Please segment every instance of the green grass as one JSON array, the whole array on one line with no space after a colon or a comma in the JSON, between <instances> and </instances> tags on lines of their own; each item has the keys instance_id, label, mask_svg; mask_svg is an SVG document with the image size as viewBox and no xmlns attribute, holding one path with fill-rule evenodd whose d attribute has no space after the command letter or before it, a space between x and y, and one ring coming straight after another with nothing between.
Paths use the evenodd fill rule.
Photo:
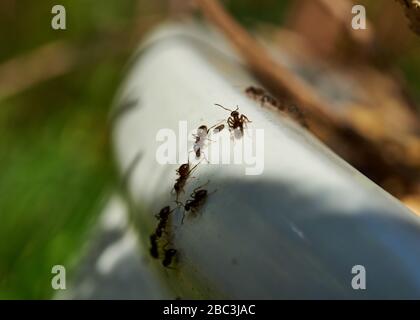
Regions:
<instances>
[{"instance_id":1,"label":"green grass","mask_svg":"<svg viewBox=\"0 0 420 320\"><path fill-rule=\"evenodd\" d=\"M41 84L5 101L0 101L0 279L0 299L41 299L53 297L54 292L51 288L51 269L53 265L60 264L65 266L69 280L81 255L90 230L110 191L114 186L114 171L109 143L108 112L116 89L121 80L122 71L127 55L108 57L105 51L102 58L86 66L76 67L71 73ZM66 31L53 31L50 27L52 1L37 2L24 0L17 3L17 15L0 21L0 35L14 45L4 46L0 49L0 60L4 60L48 42L61 39L82 43L88 39L93 41L100 30L120 28L131 21L133 1L64 0L59 3L66 5L68 18Z\"/></svg>"},{"instance_id":2,"label":"green grass","mask_svg":"<svg viewBox=\"0 0 420 320\"><path fill-rule=\"evenodd\" d=\"M0 298L49 298L52 293L50 285L51 275L51 267L56 264L65 265L70 271L86 237L88 228L94 220L112 184L113 173L108 143L108 133L106 121L107 112L119 74L120 64L108 62L89 70L82 71L52 83L48 83L20 97L2 104L0 110L0 166L2 170L0 182L0 211L1 215L0 232L2 239L0 243Z\"/></svg>"}]
</instances>

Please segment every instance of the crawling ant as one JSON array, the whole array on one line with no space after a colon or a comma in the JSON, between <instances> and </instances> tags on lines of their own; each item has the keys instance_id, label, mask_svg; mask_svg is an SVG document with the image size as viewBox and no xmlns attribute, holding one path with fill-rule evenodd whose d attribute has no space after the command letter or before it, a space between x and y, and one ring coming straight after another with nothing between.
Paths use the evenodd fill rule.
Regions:
<instances>
[{"instance_id":1,"label":"crawling ant","mask_svg":"<svg viewBox=\"0 0 420 320\"><path fill-rule=\"evenodd\" d=\"M207 138L209 130L206 125L201 125L197 130L197 134L194 135L195 139L194 146L193 148L197 159L201 157L201 149L203 148L205 139Z\"/></svg>"},{"instance_id":2,"label":"crawling ant","mask_svg":"<svg viewBox=\"0 0 420 320\"><path fill-rule=\"evenodd\" d=\"M194 146L193 148L197 159L201 157L201 151L204 146L204 143L205 139L208 139L208 135L211 129L215 127L214 131L221 132L219 131L223 130L224 126L223 124L217 125L217 124L213 126L209 128L208 129L206 125L201 125L197 130L197 134L194 134L195 140Z\"/></svg>"},{"instance_id":3,"label":"crawling ant","mask_svg":"<svg viewBox=\"0 0 420 320\"><path fill-rule=\"evenodd\" d=\"M169 215L173 210L171 211L169 206L165 206L165 207L161 209L159 213L155 215L156 218L160 220L162 220L167 219Z\"/></svg>"},{"instance_id":4,"label":"crawling ant","mask_svg":"<svg viewBox=\"0 0 420 320\"><path fill-rule=\"evenodd\" d=\"M272 106L282 110L283 106L279 104L279 101L270 95L262 88L261 88L250 86L245 91L246 94L250 97L258 101L263 105L268 104Z\"/></svg>"},{"instance_id":5,"label":"crawling ant","mask_svg":"<svg viewBox=\"0 0 420 320\"><path fill-rule=\"evenodd\" d=\"M262 106L267 105L275 108L280 111L284 112L291 117L305 128L309 128L304 115L300 109L296 105L290 104L285 104L267 93L264 89L251 86L244 91L247 95L256 100L261 102Z\"/></svg>"},{"instance_id":6,"label":"crawling ant","mask_svg":"<svg viewBox=\"0 0 420 320\"><path fill-rule=\"evenodd\" d=\"M161 209L161 210L156 216L156 217L159 221L158 225L156 229L155 234L159 239L162 235L163 230L165 229L168 221L169 215L171 213L175 210L175 208L172 210L171 211L169 206L165 206L165 207Z\"/></svg>"},{"instance_id":7,"label":"crawling ant","mask_svg":"<svg viewBox=\"0 0 420 320\"><path fill-rule=\"evenodd\" d=\"M276 99L273 97L267 94L265 94L261 97L261 101L262 105L266 105L267 104L271 105L271 106L283 111L284 109L283 105Z\"/></svg>"},{"instance_id":8,"label":"crawling ant","mask_svg":"<svg viewBox=\"0 0 420 320\"><path fill-rule=\"evenodd\" d=\"M174 188L175 191L177 196L176 195L177 201L181 191L183 191L185 185L187 180L188 179L191 172L197 167L199 163L198 163L190 169L190 164L188 160L188 163L184 164L181 165L176 171L179 176L179 178L177 178L173 188Z\"/></svg>"},{"instance_id":9,"label":"crawling ant","mask_svg":"<svg viewBox=\"0 0 420 320\"><path fill-rule=\"evenodd\" d=\"M234 130L239 128L241 133L242 135L243 133L243 128L246 123L251 122L245 115L241 114L238 112L239 108L238 105L235 110L231 110L227 108L226 108L219 104L214 104L226 110L231 112L230 116L227 120L227 125L228 123L229 128Z\"/></svg>"},{"instance_id":10,"label":"crawling ant","mask_svg":"<svg viewBox=\"0 0 420 320\"><path fill-rule=\"evenodd\" d=\"M194 189L190 196L191 199L187 200L183 206L181 203L178 204L184 207L185 211L188 211L192 211L190 212L195 213L201 206L205 201L209 195L210 195L206 189L202 189L202 186L203 187L209 183L208 181L207 183ZM182 219L182 224L185 217L185 213L184 211L184 215ZM212 193L216 192L216 190L212 192Z\"/></svg>"},{"instance_id":11,"label":"crawling ant","mask_svg":"<svg viewBox=\"0 0 420 320\"><path fill-rule=\"evenodd\" d=\"M164 258L162 262L162 265L165 267L169 267L170 263L171 264L173 257L177 254L177 250L172 248L170 249L165 250L164 254Z\"/></svg>"},{"instance_id":12,"label":"crawling ant","mask_svg":"<svg viewBox=\"0 0 420 320\"><path fill-rule=\"evenodd\" d=\"M249 86L245 91L245 92L249 97L254 98L260 98L265 94L265 90L261 88L252 86Z\"/></svg>"},{"instance_id":13,"label":"crawling ant","mask_svg":"<svg viewBox=\"0 0 420 320\"><path fill-rule=\"evenodd\" d=\"M287 106L287 111L291 116L293 118L304 127L307 128L309 128L308 124L303 113L302 112L297 106L292 104L292 105Z\"/></svg>"},{"instance_id":14,"label":"crawling ant","mask_svg":"<svg viewBox=\"0 0 420 320\"><path fill-rule=\"evenodd\" d=\"M185 205L184 207L186 211L187 211L191 210L192 212L198 209L198 208L207 197L208 193L209 192L205 189L201 189L197 190L195 189L191 196L192 199L187 200Z\"/></svg>"},{"instance_id":15,"label":"crawling ant","mask_svg":"<svg viewBox=\"0 0 420 320\"><path fill-rule=\"evenodd\" d=\"M158 247L157 238L158 238L156 234L157 233L153 233L150 237L150 241L151 245L150 252L151 256L156 259L159 257Z\"/></svg>"}]
</instances>

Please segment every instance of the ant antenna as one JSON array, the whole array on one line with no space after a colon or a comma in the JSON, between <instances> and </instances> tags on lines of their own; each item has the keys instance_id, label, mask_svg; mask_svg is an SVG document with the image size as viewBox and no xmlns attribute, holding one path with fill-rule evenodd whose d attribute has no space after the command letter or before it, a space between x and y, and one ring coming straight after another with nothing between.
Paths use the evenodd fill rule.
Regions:
<instances>
[{"instance_id":1,"label":"ant antenna","mask_svg":"<svg viewBox=\"0 0 420 320\"><path fill-rule=\"evenodd\" d=\"M228 111L232 112L232 110L224 107L223 106L219 104L215 104L215 105L220 107Z\"/></svg>"}]
</instances>

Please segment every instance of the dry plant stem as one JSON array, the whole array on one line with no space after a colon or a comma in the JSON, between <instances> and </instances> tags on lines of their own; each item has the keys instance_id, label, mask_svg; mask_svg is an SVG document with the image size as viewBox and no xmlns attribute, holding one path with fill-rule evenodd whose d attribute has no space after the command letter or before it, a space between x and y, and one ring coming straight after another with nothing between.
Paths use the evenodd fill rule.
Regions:
<instances>
[{"instance_id":1,"label":"dry plant stem","mask_svg":"<svg viewBox=\"0 0 420 320\"><path fill-rule=\"evenodd\" d=\"M266 50L253 39L223 8L218 1L212 0L196 0L197 3L207 17L224 32L246 61L253 72L262 79L265 79L264 84L274 92L283 95L286 93L296 99L299 104L304 105L308 110L321 115L326 120L337 125L343 121L335 115L328 112L328 103L321 98L315 91L301 80L290 73L286 68L275 61L267 54Z\"/></svg>"},{"instance_id":2,"label":"dry plant stem","mask_svg":"<svg viewBox=\"0 0 420 320\"><path fill-rule=\"evenodd\" d=\"M12 59L0 65L0 98L5 98L24 90L36 84L54 77L64 74L74 66L78 58L78 54L76 49L68 43L61 41L50 43L21 56Z\"/></svg>"}]
</instances>

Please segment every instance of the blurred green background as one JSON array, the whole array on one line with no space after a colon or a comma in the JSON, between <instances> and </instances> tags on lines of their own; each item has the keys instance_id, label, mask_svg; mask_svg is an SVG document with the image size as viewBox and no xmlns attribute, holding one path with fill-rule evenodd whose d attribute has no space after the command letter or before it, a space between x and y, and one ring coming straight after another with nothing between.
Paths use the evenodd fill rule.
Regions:
<instances>
[{"instance_id":1,"label":"blurred green background","mask_svg":"<svg viewBox=\"0 0 420 320\"><path fill-rule=\"evenodd\" d=\"M107 197L116 185L116 177L109 140L108 113L117 88L124 75L124 68L131 52L129 45L127 50L103 50L94 61L78 64L65 74L37 84L24 91L0 101L0 298L40 299L51 298L54 293L50 286L52 266L58 264L65 265L69 279L80 256L89 233ZM105 32L130 30L136 21L152 18L158 20L165 16L165 1L108 0L62 0L58 1L2 0L0 4L0 63L52 41L67 40L82 50L102 37ZM242 22L250 28L262 22L276 24L282 22L288 1L268 0L237 0L226 2L226 7ZM403 66L413 94L419 98L420 57L409 54L397 62ZM52 5L63 4L67 11L67 31L53 31L50 25Z\"/></svg>"},{"instance_id":2,"label":"blurred green background","mask_svg":"<svg viewBox=\"0 0 420 320\"><path fill-rule=\"evenodd\" d=\"M79 256L90 227L94 222L114 182L114 174L109 147L107 116L112 99L122 75L122 68L129 52L115 55L105 55L96 63L90 63L77 66L67 74L39 84L22 93L0 102L0 185L0 298L50 298L53 294L50 283L52 266L58 264L65 265L70 275ZM128 25L133 14L135 1L95 1L91 0L59 1L67 10L67 30L52 30L50 23L52 15L51 10L56 1L19 1L15 3L14 14L0 20L1 39L0 60L5 60L54 40L63 39L76 42L82 46L94 40L104 28L121 28Z\"/></svg>"}]
</instances>

